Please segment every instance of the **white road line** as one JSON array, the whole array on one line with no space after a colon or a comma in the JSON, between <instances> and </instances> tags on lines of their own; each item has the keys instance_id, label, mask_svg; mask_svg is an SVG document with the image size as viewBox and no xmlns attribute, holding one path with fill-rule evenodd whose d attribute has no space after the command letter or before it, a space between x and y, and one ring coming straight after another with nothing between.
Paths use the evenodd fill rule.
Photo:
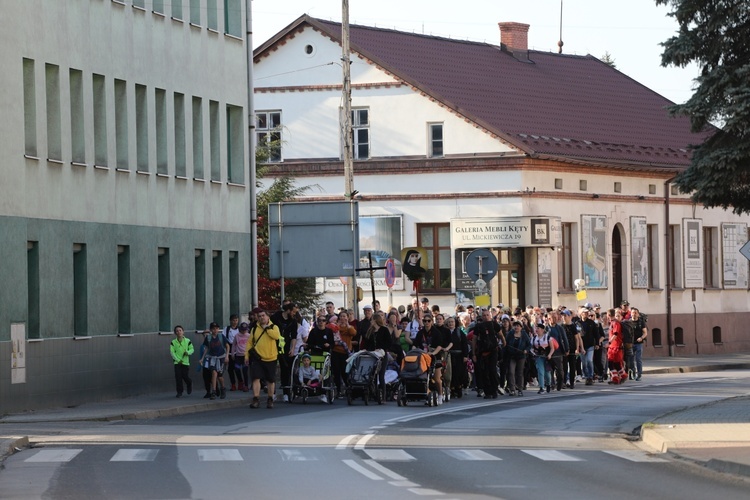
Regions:
<instances>
[{"instance_id":1,"label":"white road line","mask_svg":"<svg viewBox=\"0 0 750 500\"><path fill-rule=\"evenodd\" d=\"M366 477L372 480L382 480L383 478L374 473L357 463L355 460L346 459L342 461L343 463Z\"/></svg>"},{"instance_id":2,"label":"white road line","mask_svg":"<svg viewBox=\"0 0 750 500\"><path fill-rule=\"evenodd\" d=\"M417 495L424 496L437 496L444 495L444 493L437 490L424 488L410 488L407 490Z\"/></svg>"},{"instance_id":3,"label":"white road line","mask_svg":"<svg viewBox=\"0 0 750 500\"><path fill-rule=\"evenodd\" d=\"M373 437L374 437L374 434L367 434L360 438L357 442L357 443L354 448L354 449L359 450L363 450L367 442Z\"/></svg>"},{"instance_id":4,"label":"white road line","mask_svg":"<svg viewBox=\"0 0 750 500\"><path fill-rule=\"evenodd\" d=\"M364 452L369 455L371 459L378 461L412 461L416 458L401 449L368 449Z\"/></svg>"},{"instance_id":5,"label":"white road line","mask_svg":"<svg viewBox=\"0 0 750 500\"><path fill-rule=\"evenodd\" d=\"M657 457L651 455L644 451L638 450L603 450L605 453L625 459L634 462L668 462L667 460Z\"/></svg>"},{"instance_id":6,"label":"white road line","mask_svg":"<svg viewBox=\"0 0 750 500\"><path fill-rule=\"evenodd\" d=\"M311 455L307 455L298 449L280 449L278 450L282 457L282 460L287 461L316 461L317 457Z\"/></svg>"},{"instance_id":7,"label":"white road line","mask_svg":"<svg viewBox=\"0 0 750 500\"><path fill-rule=\"evenodd\" d=\"M388 469L374 460L370 459L365 459L364 462L365 463L382 474L396 481L401 482L408 481L406 478ZM417 484L411 483L410 486L412 487L420 485Z\"/></svg>"},{"instance_id":8,"label":"white road line","mask_svg":"<svg viewBox=\"0 0 750 500\"><path fill-rule=\"evenodd\" d=\"M349 435L344 438L339 442L335 448L336 450L346 449L348 445L351 441L359 436L360 435Z\"/></svg>"},{"instance_id":9,"label":"white road line","mask_svg":"<svg viewBox=\"0 0 750 500\"><path fill-rule=\"evenodd\" d=\"M389 481L389 484L398 487L403 487L410 488L419 487L420 485L407 480L403 481Z\"/></svg>"},{"instance_id":10,"label":"white road line","mask_svg":"<svg viewBox=\"0 0 750 500\"><path fill-rule=\"evenodd\" d=\"M467 461L500 461L502 459L481 450L469 449L454 449L452 450L443 450L443 452L458 460Z\"/></svg>"},{"instance_id":11,"label":"white road line","mask_svg":"<svg viewBox=\"0 0 750 500\"><path fill-rule=\"evenodd\" d=\"M198 449L199 461L243 461L242 457L237 449Z\"/></svg>"},{"instance_id":12,"label":"white road line","mask_svg":"<svg viewBox=\"0 0 750 500\"><path fill-rule=\"evenodd\" d=\"M74 458L81 452L84 450L80 449L45 449L40 451L23 461L26 462L36 462L40 463L47 462L68 462Z\"/></svg>"},{"instance_id":13,"label":"white road line","mask_svg":"<svg viewBox=\"0 0 750 500\"><path fill-rule=\"evenodd\" d=\"M529 450L523 449L525 450L520 450L523 452L544 461L581 461L583 460L566 454L556 450L537 450L533 449Z\"/></svg>"},{"instance_id":14,"label":"white road line","mask_svg":"<svg viewBox=\"0 0 750 500\"><path fill-rule=\"evenodd\" d=\"M159 450L155 449L119 449L110 460L111 462L134 461L153 461L156 457Z\"/></svg>"}]
</instances>

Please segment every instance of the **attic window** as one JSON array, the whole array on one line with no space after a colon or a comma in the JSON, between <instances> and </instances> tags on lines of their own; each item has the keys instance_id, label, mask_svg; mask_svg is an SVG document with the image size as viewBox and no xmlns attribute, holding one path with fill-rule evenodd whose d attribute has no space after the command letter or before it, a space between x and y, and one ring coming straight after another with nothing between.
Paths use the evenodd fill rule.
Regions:
<instances>
[{"instance_id":1,"label":"attic window","mask_svg":"<svg viewBox=\"0 0 750 500\"><path fill-rule=\"evenodd\" d=\"M315 53L316 49L314 45L310 44L306 44L304 48L305 54L308 56L313 56Z\"/></svg>"}]
</instances>

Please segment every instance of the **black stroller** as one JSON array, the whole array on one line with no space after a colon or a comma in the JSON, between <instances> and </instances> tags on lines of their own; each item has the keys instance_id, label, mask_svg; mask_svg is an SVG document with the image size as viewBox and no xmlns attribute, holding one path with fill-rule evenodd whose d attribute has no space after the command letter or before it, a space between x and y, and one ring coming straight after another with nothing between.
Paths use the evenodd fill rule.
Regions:
<instances>
[{"instance_id":1,"label":"black stroller","mask_svg":"<svg viewBox=\"0 0 750 500\"><path fill-rule=\"evenodd\" d=\"M350 360L351 364L348 368L348 384L346 389L347 403L352 406L354 398L361 397L367 406L370 400L374 400L383 405L384 399L383 391L380 385L380 379L379 374L382 360L380 356L368 351L359 351Z\"/></svg>"},{"instance_id":2,"label":"black stroller","mask_svg":"<svg viewBox=\"0 0 750 500\"><path fill-rule=\"evenodd\" d=\"M425 401L428 406L437 406L438 402L437 400L438 394L433 382L434 366L434 360L432 356L424 351L419 349L411 349L403 358L401 372L399 376L400 381L398 393L398 406L406 406L409 401Z\"/></svg>"}]
</instances>

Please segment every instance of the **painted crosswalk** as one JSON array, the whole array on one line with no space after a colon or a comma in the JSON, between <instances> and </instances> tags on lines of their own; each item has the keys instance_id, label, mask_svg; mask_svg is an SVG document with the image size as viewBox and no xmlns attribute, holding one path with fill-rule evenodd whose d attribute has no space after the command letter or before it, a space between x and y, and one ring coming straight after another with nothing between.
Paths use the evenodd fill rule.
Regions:
<instances>
[{"instance_id":1,"label":"painted crosswalk","mask_svg":"<svg viewBox=\"0 0 750 500\"><path fill-rule=\"evenodd\" d=\"M580 462L601 460L597 453L603 453L616 458L633 462L642 462L659 463L668 461L658 456L638 449L593 451L537 449L507 449L486 450L476 449L446 449L440 450L446 455L457 461L491 462L512 459L519 452L545 462ZM362 463L370 465L371 469L377 470L380 462L411 462L420 460L420 450L409 450L389 448L363 448L363 460L344 460L345 464L354 469L363 467ZM250 459L242 455L245 448L198 448L186 452L194 455L199 462L238 462ZM60 463L69 462L79 456L84 449L46 448L37 450L23 461L30 463ZM154 462L160 458L159 448L122 448L115 451L109 462ZM305 462L323 460L327 449L309 448L277 448L279 460L287 462ZM385 474L380 470L385 476L380 478L398 481L406 481L402 476Z\"/></svg>"}]
</instances>

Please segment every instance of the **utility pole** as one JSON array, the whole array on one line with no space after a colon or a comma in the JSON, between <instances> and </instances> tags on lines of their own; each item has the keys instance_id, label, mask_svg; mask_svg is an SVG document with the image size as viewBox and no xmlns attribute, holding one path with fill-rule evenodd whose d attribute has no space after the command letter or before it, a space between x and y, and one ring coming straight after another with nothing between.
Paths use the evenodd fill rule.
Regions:
<instances>
[{"instance_id":1,"label":"utility pole","mask_svg":"<svg viewBox=\"0 0 750 500\"><path fill-rule=\"evenodd\" d=\"M354 311L357 318L359 318L359 314L356 297L357 285L357 270L359 266L357 221L355 220L353 170L353 156L351 110L350 42L349 25L349 0L342 0L342 59L343 81L343 92L342 99L343 103L340 120L343 137L344 193L344 198L352 204L351 210L352 250L352 272L347 292L347 302L346 307Z\"/></svg>"},{"instance_id":2,"label":"utility pole","mask_svg":"<svg viewBox=\"0 0 750 500\"><path fill-rule=\"evenodd\" d=\"M253 69L252 24L252 0L246 0L246 35L245 39L247 63L247 87L248 91L247 98L248 137L249 170L248 177L250 204L250 221L251 225L250 240L250 261L251 309L257 307L259 303L258 290L257 235L257 204L255 147L254 143L255 135L255 123Z\"/></svg>"}]
</instances>

